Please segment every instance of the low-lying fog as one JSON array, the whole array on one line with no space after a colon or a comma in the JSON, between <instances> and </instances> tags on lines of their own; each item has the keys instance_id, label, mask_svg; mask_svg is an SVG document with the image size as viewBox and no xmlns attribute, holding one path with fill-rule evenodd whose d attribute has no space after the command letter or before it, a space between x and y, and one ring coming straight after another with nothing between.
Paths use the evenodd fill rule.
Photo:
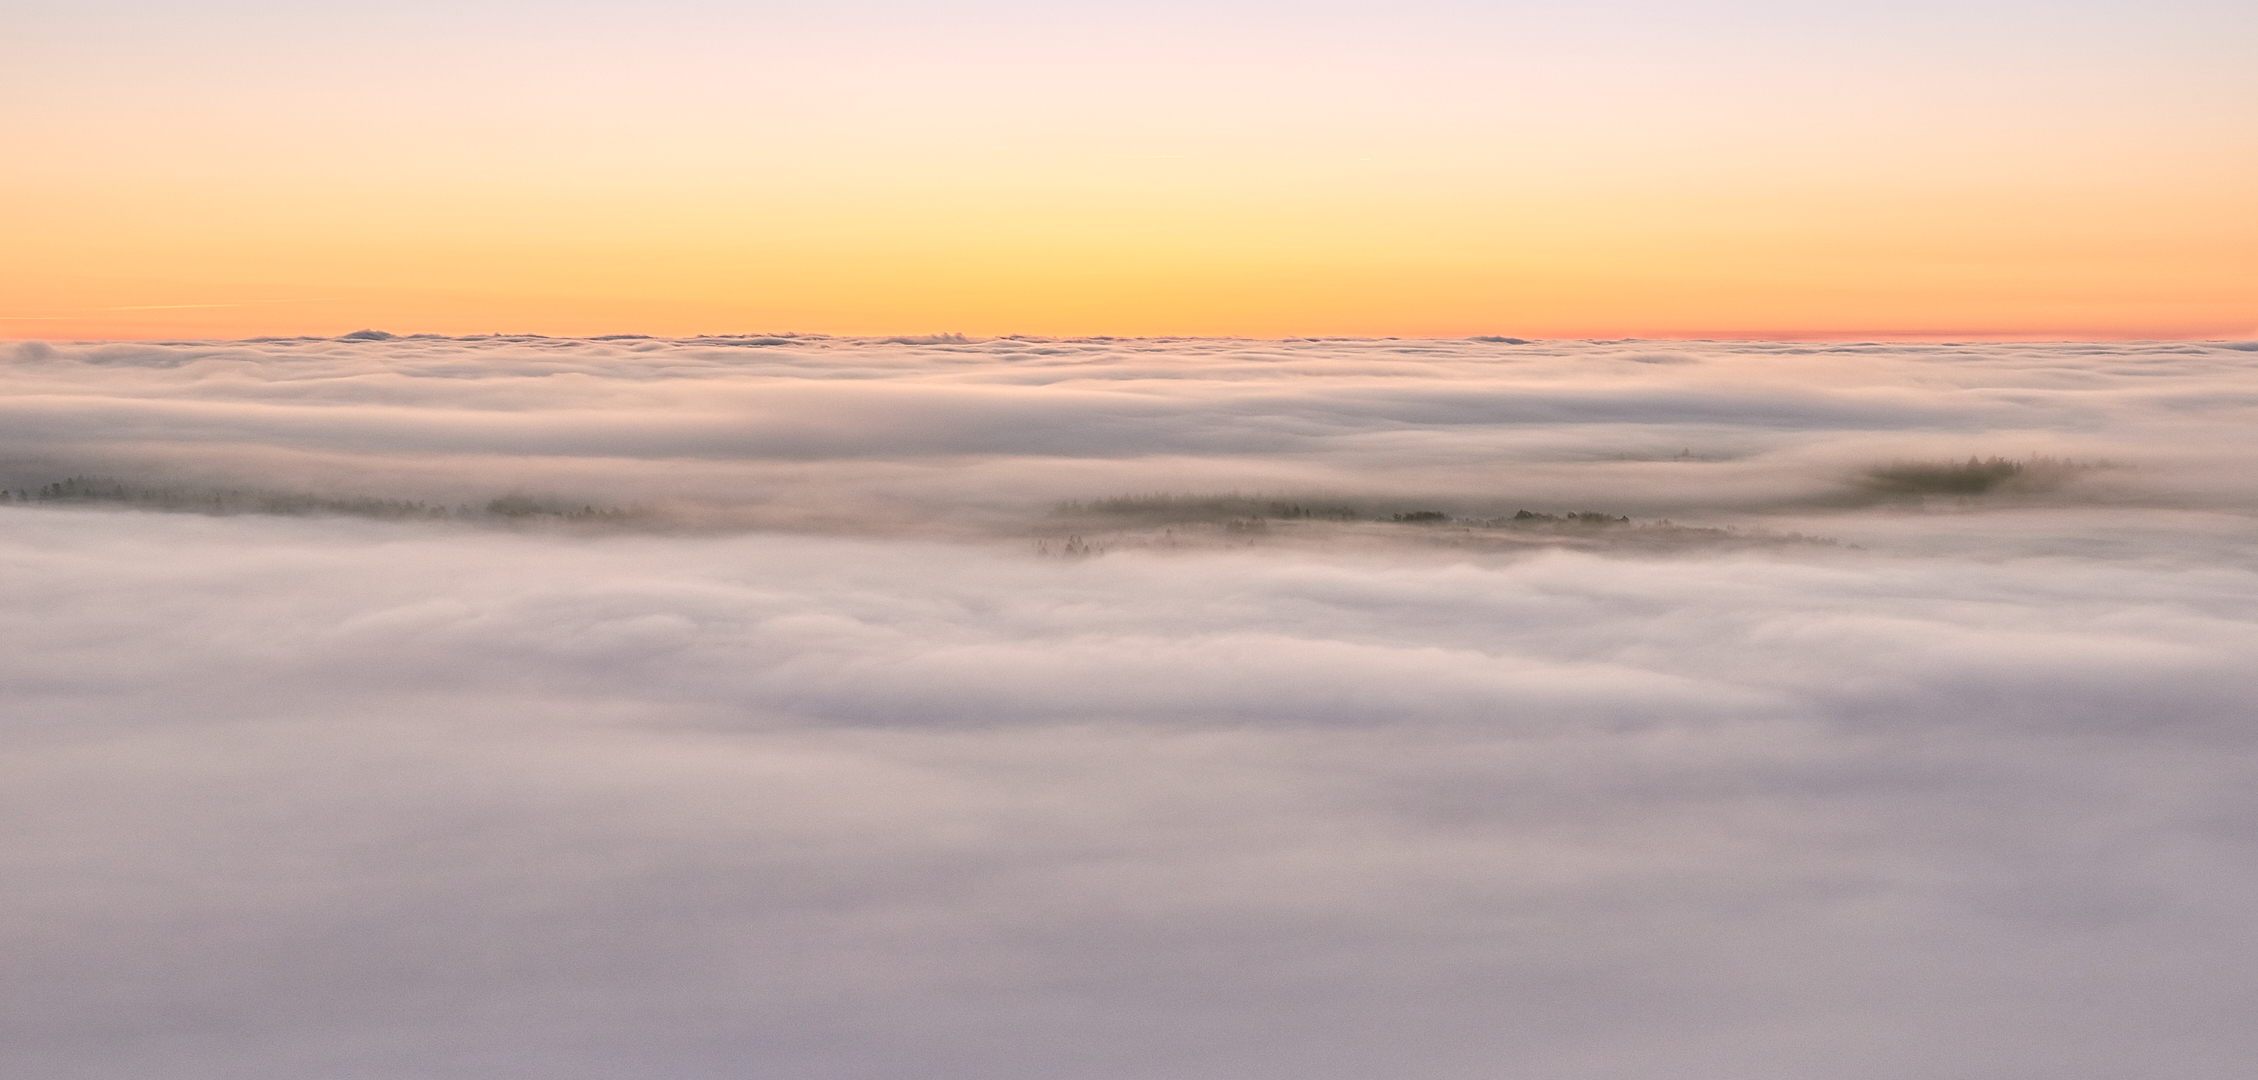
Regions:
<instances>
[{"instance_id":1,"label":"low-lying fog","mask_svg":"<svg viewBox=\"0 0 2258 1080\"><path fill-rule=\"evenodd\" d=\"M71 1078L1196 1080L1555 1077L1655 1080L2243 1077L2258 1048L2258 410L2258 352L2238 344L1844 345L1462 341L408 339L0 347L0 821L0 1042L22 1075Z\"/></svg>"}]
</instances>

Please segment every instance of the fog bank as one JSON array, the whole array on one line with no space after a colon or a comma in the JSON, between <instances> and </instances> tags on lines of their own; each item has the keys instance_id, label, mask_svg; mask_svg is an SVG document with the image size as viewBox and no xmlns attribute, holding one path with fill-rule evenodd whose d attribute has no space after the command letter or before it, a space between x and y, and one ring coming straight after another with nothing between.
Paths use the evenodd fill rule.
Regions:
<instances>
[{"instance_id":1,"label":"fog bank","mask_svg":"<svg viewBox=\"0 0 2258 1080\"><path fill-rule=\"evenodd\" d=\"M2258 596L2247 432L2258 353L2217 345L1848 346L1453 342L886 342L778 338L676 342L507 339L13 347L0 430L11 491L96 475L170 492L296 492L329 504L37 498L0 504L0 795L4 808L0 1037L27 1076L345 1077L1491 1078L2239 1077L2252 1057L2258 897ZM1895 460L1954 467L1972 457L2077 463L2072 472L1877 474ZM619 521L487 508L508 493L637 513ZM415 501L434 513L374 512L356 498Z\"/></svg>"}]
</instances>

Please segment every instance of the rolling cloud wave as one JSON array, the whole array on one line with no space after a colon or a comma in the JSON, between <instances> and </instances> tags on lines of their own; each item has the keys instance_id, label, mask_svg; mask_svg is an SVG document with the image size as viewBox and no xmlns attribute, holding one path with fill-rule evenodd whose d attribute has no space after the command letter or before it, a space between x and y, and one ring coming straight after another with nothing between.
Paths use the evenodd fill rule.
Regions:
<instances>
[{"instance_id":1,"label":"rolling cloud wave","mask_svg":"<svg viewBox=\"0 0 2258 1080\"><path fill-rule=\"evenodd\" d=\"M2258 902L2258 748L2249 719L2258 626L2247 422L2257 356L2205 344L1803 348L1656 343L862 341L773 338L764 343L506 340L17 346L0 404L0 463L25 499L0 505L0 695L8 702L2 1031L27 1074L132 1077L1368 1077L2233 1076L2249 1058L2249 912ZM92 475L204 493L236 486L452 503L516 489L671 510L601 529L496 515L389 521L338 514L149 512L145 503L34 497L42 485ZM1622 512L1628 536L1665 512L1734 538L1799 530L1837 543L1635 549L1481 523L1517 508ZM1120 524L1101 558L1039 557L1068 499L1240 489L1223 519ZM1861 469L1982 454L2078 463L2060 484L1859 496ZM1364 513L1339 523L1246 508L1309 493ZM1432 504L1439 525L1385 516Z\"/></svg>"}]
</instances>

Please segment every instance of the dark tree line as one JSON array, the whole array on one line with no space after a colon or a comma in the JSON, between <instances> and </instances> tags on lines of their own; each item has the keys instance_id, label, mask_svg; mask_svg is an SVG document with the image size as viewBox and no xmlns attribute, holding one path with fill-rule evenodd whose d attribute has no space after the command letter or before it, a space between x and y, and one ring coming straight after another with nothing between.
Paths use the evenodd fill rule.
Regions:
<instances>
[{"instance_id":1,"label":"dark tree line","mask_svg":"<svg viewBox=\"0 0 2258 1080\"><path fill-rule=\"evenodd\" d=\"M615 522L627 520L631 512L616 508L553 503L514 493L495 498L478 507L467 503L454 505L364 496L328 496L309 493L235 488L207 488L138 484L107 477L79 476L27 488L0 489L0 503L39 505L111 504L149 510L227 515L349 516L390 520L551 520L575 522Z\"/></svg>"}]
</instances>

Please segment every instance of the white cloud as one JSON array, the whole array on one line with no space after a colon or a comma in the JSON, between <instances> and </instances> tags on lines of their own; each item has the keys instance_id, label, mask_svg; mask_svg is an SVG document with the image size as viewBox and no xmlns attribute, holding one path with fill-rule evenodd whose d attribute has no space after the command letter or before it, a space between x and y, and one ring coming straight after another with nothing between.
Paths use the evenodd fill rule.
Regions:
<instances>
[{"instance_id":1,"label":"white cloud","mask_svg":"<svg viewBox=\"0 0 2258 1080\"><path fill-rule=\"evenodd\" d=\"M931 345L772 338L751 346L724 340L411 339L174 345L17 346L1 408L0 460L20 482L75 469L213 480L294 475L312 483L448 498L530 483L612 499L656 496L719 503L831 500L883 518L912 506L1019 505L1143 490L1262 489L1552 503L1590 493L1651 514L1746 508L1833 491L1849 471L1889 456L2052 453L2140 464L2146 491L2217 490L2217 476L2247 466L2248 354L2205 345L1843 346L1674 345L1667 354L1699 362L1657 366L1651 343L1001 341Z\"/></svg>"},{"instance_id":2,"label":"white cloud","mask_svg":"<svg viewBox=\"0 0 2258 1080\"><path fill-rule=\"evenodd\" d=\"M2258 628L2242 409L2250 355L2202 346L1789 347L1670 344L1698 364L1634 363L1656 345L1328 342L671 343L397 341L17 349L0 440L23 483L82 469L422 497L538 483L624 498L651 491L796 515L804 530L558 530L0 505L2 877L0 1035L26 1074L95 1077L1494 1077L2234 1076L2258 1049L2245 1021L2258 876L2258 752L2247 728ZM1690 507L1721 523L1821 528L1857 545L1646 556L1440 548L1384 523L1249 546L1038 559L1025 539L1053 498L1221 488L1246 479L1381 498L1413 481L1422 496ZM2039 451L2125 461L2112 480L2042 498L1863 510L1794 505L1877 459ZM1733 460L1669 461L1696 434ZM1653 445L1653 460L1608 460L1605 448Z\"/></svg>"}]
</instances>

